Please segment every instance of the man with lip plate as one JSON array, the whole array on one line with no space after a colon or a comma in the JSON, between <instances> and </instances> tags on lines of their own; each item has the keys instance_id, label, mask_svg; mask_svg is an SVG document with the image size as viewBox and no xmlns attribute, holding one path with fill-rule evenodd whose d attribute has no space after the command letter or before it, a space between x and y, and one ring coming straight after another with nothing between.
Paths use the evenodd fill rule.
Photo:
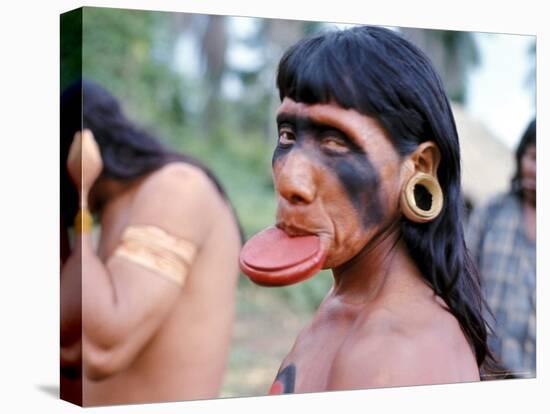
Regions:
<instances>
[{"instance_id":1,"label":"man with lip plate","mask_svg":"<svg viewBox=\"0 0 550 414\"><path fill-rule=\"evenodd\" d=\"M334 284L318 308L310 324L303 329L282 363L269 394L312 392L477 381L492 358L488 350L486 325L482 315L486 305L480 293L479 277L466 249L462 228L463 202L460 184L460 157L458 136L450 106L439 78L425 55L398 34L385 28L362 26L302 40L288 50L279 63L277 81L281 104L277 112L278 142L273 155L273 175L278 203L276 225L253 236L241 250L240 267L255 283L267 286L289 285L312 277L322 268L332 269Z\"/></svg>"}]
</instances>

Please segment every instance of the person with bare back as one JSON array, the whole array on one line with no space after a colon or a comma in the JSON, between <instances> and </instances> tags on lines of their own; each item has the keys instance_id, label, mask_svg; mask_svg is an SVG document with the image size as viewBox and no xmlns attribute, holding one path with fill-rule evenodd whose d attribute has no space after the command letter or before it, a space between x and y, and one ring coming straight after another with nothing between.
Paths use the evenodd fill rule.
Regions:
<instances>
[{"instance_id":1,"label":"person with bare back","mask_svg":"<svg viewBox=\"0 0 550 414\"><path fill-rule=\"evenodd\" d=\"M332 269L334 283L309 324L302 330L276 376L269 394L312 392L477 381L493 360L487 345L487 329L483 314L486 305L480 290L479 277L464 242L459 143L452 111L438 76L425 54L395 32L384 28L366 26L331 32L302 40L288 50L279 62L277 82L281 103L276 116L278 139L272 163L278 205L275 225L250 238L241 251L240 268L256 283L267 286L292 285L315 275L321 268Z\"/></svg>"},{"instance_id":2,"label":"person with bare back","mask_svg":"<svg viewBox=\"0 0 550 414\"><path fill-rule=\"evenodd\" d=\"M128 120L113 96L100 86L89 81L80 81L63 93L61 103L61 203L62 223L74 223L73 230L62 224L61 317L61 397L84 406L210 398L218 396L224 374L232 330L240 244L240 229L234 213L218 181L205 167L192 158L167 150L154 138ZM94 244L92 213L98 217L99 240Z\"/></svg>"}]
</instances>

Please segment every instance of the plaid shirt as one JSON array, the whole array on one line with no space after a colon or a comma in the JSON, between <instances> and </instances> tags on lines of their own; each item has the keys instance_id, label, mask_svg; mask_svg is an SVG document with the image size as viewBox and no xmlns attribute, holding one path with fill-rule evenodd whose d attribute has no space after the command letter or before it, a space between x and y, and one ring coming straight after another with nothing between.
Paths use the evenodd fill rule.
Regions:
<instances>
[{"instance_id":1,"label":"plaid shirt","mask_svg":"<svg viewBox=\"0 0 550 414\"><path fill-rule=\"evenodd\" d=\"M515 377L529 378L536 376L536 323L535 319L536 297L535 284L536 250L535 243L526 237L521 204L520 200L514 195L510 193L496 197L485 206L474 211L469 220L466 234L467 244L480 272L484 292L489 306L495 318L487 315L486 319L496 335L489 337L489 345L502 366Z\"/></svg>"}]
</instances>

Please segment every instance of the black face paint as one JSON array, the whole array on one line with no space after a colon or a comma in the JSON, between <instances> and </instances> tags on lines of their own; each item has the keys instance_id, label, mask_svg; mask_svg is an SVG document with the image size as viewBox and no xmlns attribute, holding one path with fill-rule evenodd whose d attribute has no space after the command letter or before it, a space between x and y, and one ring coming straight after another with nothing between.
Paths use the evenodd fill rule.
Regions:
<instances>
[{"instance_id":1,"label":"black face paint","mask_svg":"<svg viewBox=\"0 0 550 414\"><path fill-rule=\"evenodd\" d=\"M326 165L334 171L335 171L338 177L353 205L360 215L364 228L367 228L374 224L379 223L383 217L383 213L379 195L379 176L365 153L354 153L344 158L332 158L327 160Z\"/></svg>"},{"instance_id":2,"label":"black face paint","mask_svg":"<svg viewBox=\"0 0 550 414\"><path fill-rule=\"evenodd\" d=\"M284 114L278 118L278 125L290 125L295 133L295 143L289 146L285 146L278 144L274 151L272 159L272 167L280 159L284 158L293 150L304 151L304 145L307 140L319 141L327 130L338 131L338 135L345 138L346 145L349 147L350 151L338 154L323 151L317 144L311 150L307 149L307 155L312 161L321 163L331 171L335 173L347 194L352 204L358 213L365 228L380 222L383 217L383 209L379 194L380 182L378 174L362 148L339 131L333 127L312 122L308 119L298 118Z\"/></svg>"},{"instance_id":3,"label":"black face paint","mask_svg":"<svg viewBox=\"0 0 550 414\"><path fill-rule=\"evenodd\" d=\"M289 364L283 369L278 373L271 388L269 392L270 395L280 394L293 393L295 389L296 368L294 364Z\"/></svg>"}]
</instances>

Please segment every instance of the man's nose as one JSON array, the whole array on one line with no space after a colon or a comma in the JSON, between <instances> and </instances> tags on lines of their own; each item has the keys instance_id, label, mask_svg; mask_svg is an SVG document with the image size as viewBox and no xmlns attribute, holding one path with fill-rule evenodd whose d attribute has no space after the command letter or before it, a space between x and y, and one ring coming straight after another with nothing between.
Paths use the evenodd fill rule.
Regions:
<instances>
[{"instance_id":1,"label":"man's nose","mask_svg":"<svg viewBox=\"0 0 550 414\"><path fill-rule=\"evenodd\" d=\"M316 195L315 172L316 168L312 161L300 151L293 151L282 160L279 165L275 165L274 174L276 189L281 196L293 205L304 205L311 204L314 200Z\"/></svg>"}]
</instances>

